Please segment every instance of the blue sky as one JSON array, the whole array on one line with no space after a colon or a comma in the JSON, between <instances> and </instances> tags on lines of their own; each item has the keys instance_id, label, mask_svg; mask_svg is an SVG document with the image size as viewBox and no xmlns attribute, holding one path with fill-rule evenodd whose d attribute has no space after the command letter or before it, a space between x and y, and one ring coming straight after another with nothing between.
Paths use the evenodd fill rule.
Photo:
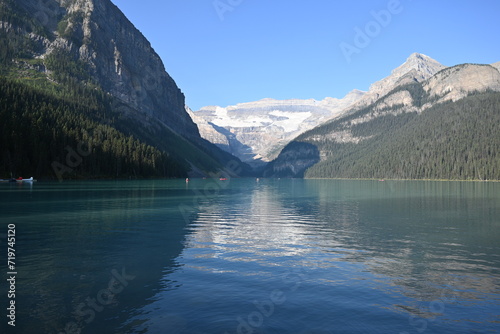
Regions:
<instances>
[{"instance_id":1,"label":"blue sky","mask_svg":"<svg viewBox=\"0 0 500 334\"><path fill-rule=\"evenodd\" d=\"M367 90L372 83L390 74L391 70L402 64L411 53L418 52L425 54L448 66L467 62L478 63L491 63L500 61L500 0L473 1L447 0L376 0L368 1L324 0L112 0L146 37L163 60L166 69L186 96L186 103L194 110L209 105L225 106L267 98L284 99L293 98L321 100L326 97L342 97L353 89Z\"/></svg>"}]
</instances>

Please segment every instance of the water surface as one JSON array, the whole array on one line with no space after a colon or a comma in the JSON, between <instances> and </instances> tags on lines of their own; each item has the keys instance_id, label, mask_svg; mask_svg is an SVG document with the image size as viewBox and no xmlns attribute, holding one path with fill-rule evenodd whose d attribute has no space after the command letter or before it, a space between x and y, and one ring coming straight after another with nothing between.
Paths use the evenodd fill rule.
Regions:
<instances>
[{"instance_id":1,"label":"water surface","mask_svg":"<svg viewBox=\"0 0 500 334\"><path fill-rule=\"evenodd\" d=\"M15 331L3 320L0 327L11 333L229 333L495 333L500 331L500 183L469 182L306 180L271 180L235 179L224 181L198 179L187 183L177 180L38 183L32 185L0 184L1 252L6 253L7 224L16 224L16 262L17 266ZM6 262L1 261L0 270L7 275ZM6 309L8 301L2 296L2 309ZM1 294L5 296L8 288L4 283Z\"/></svg>"}]
</instances>

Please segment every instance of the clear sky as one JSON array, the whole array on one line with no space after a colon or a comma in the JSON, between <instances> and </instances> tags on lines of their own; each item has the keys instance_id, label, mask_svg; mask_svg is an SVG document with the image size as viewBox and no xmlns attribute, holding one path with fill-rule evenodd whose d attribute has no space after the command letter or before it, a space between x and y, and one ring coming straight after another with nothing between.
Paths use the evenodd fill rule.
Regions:
<instances>
[{"instance_id":1,"label":"clear sky","mask_svg":"<svg viewBox=\"0 0 500 334\"><path fill-rule=\"evenodd\" d=\"M370 84L390 74L391 70L402 64L411 53L417 52L425 54L448 66L464 63L492 63L500 61L500 0L471 1L455 0L380 0L363 1L339 0L112 0L145 36L162 59L166 69L186 96L186 102L194 111L208 105L225 106L268 98L282 99L293 98L321 100L326 97L342 97L353 89L368 90Z\"/></svg>"}]
</instances>

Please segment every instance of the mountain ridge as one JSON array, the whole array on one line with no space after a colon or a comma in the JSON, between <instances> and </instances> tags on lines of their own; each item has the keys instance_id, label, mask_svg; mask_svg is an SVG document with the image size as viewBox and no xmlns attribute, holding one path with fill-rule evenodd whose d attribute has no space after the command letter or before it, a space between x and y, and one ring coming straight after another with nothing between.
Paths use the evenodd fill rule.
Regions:
<instances>
[{"instance_id":1,"label":"mountain ridge","mask_svg":"<svg viewBox=\"0 0 500 334\"><path fill-rule=\"evenodd\" d=\"M368 106L355 108L350 112L300 135L285 148L276 159L267 166L265 176L341 177L353 178L418 178L467 179L500 179L500 162L496 153L500 140L497 136L500 112L497 102L500 96L500 72L491 65L463 64L441 70L424 81L407 83L396 87ZM462 133L468 140L460 139ZM442 124L451 124L448 128Z\"/></svg>"},{"instance_id":2,"label":"mountain ridge","mask_svg":"<svg viewBox=\"0 0 500 334\"><path fill-rule=\"evenodd\" d=\"M146 38L110 0L27 0L20 2L9 0L0 0L0 46L0 74L9 86L15 81L52 99L57 97L57 103L64 111L70 103L76 103L80 100L111 112L112 118L97 120L115 129L124 137L132 136L142 143L152 146L166 156L179 162L184 171L176 174L181 176L190 173L210 173L222 170L233 162L241 164L238 159L221 150L201 137L197 127L185 109L185 97L173 79L166 71L163 63ZM59 115L52 121L61 126L68 122L64 141L73 142L78 138L85 138L91 129L81 129L66 116ZM22 167L12 161L33 161L34 157L21 157L5 163L5 173ZM23 154L14 150L15 145L5 144L1 148L4 157ZM88 114L81 122L97 127L96 119L90 120ZM120 154L120 147L107 148L108 155ZM131 167L124 173L136 176L136 171ZM2 115L7 118L16 116L2 110ZM48 145L58 146L58 143L50 143L50 138L44 138ZM25 110L19 109L23 117L29 117ZM57 159L54 152L49 159ZM15 90L24 91L21 87L16 86ZM238 171L247 167L239 165ZM227 170L232 176L237 174ZM25 152L33 151L26 147ZM114 163L119 164L118 156ZM163 169L157 166L158 173ZM99 146L106 144L95 142ZM100 98L95 101L96 94ZM84 110L79 107L74 110Z\"/></svg>"},{"instance_id":3,"label":"mountain ridge","mask_svg":"<svg viewBox=\"0 0 500 334\"><path fill-rule=\"evenodd\" d=\"M358 99L364 93L360 91L352 91L342 99L326 98L320 101L312 99L303 100L299 99L277 100L268 98L253 102L241 103L223 108L218 106L207 106L197 111L193 111L191 115L198 126L203 137L257 168L264 165L268 161L290 140L307 129L312 128L320 122L336 116L338 112Z\"/></svg>"},{"instance_id":4,"label":"mountain ridge","mask_svg":"<svg viewBox=\"0 0 500 334\"><path fill-rule=\"evenodd\" d=\"M350 108L353 110L364 107L374 102L396 87L405 84L415 82L421 82L426 80L438 72L446 67L430 57L419 53L412 53L403 64L392 70L390 75L381 79L370 85L369 89L360 101L359 101Z\"/></svg>"},{"instance_id":5,"label":"mountain ridge","mask_svg":"<svg viewBox=\"0 0 500 334\"><path fill-rule=\"evenodd\" d=\"M223 108L218 106L207 106L191 113L191 117L198 126L201 136L257 168L272 160L287 143L304 132L331 120L370 104L396 87L407 83L424 81L434 74L447 67L427 56L419 53L412 53L404 63L392 71L390 75L372 84L367 92L356 89L352 90L341 99L328 97L320 101L312 99L300 99L278 100L267 98L252 102L241 103ZM287 122L274 118L273 116L287 117ZM274 144L269 148L269 142Z\"/></svg>"}]
</instances>

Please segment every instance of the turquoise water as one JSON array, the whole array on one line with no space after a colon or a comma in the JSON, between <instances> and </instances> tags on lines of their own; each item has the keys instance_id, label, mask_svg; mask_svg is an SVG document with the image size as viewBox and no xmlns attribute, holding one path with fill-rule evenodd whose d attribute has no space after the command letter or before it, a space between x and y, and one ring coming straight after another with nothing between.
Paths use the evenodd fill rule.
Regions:
<instances>
[{"instance_id":1,"label":"turquoise water","mask_svg":"<svg viewBox=\"0 0 500 334\"><path fill-rule=\"evenodd\" d=\"M9 223L16 226L16 327L8 326L8 286L3 278L1 287L2 333L190 333L198 334L269 333L500 333L500 183L463 182L310 180L271 180L233 179L225 181L198 179L185 184L184 180L76 182L21 184L0 184L0 247L2 276L7 278L7 232Z\"/></svg>"}]
</instances>

